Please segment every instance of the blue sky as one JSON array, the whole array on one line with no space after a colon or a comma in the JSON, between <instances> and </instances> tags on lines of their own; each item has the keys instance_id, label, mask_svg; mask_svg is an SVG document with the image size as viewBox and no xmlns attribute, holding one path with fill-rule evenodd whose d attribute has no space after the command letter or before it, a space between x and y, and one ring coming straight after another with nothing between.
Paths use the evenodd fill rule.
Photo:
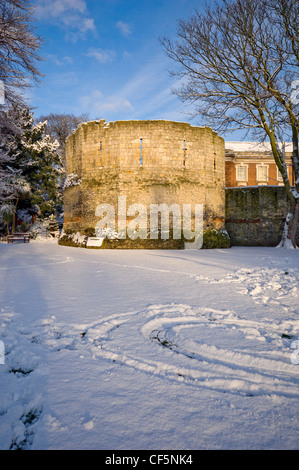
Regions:
<instances>
[{"instance_id":1,"label":"blue sky","mask_svg":"<svg viewBox=\"0 0 299 470\"><path fill-rule=\"evenodd\" d=\"M28 94L29 104L35 108L35 116L51 113L71 113L75 114L88 113L90 119L105 119L109 121L135 119L163 119L190 122L190 106L186 106L171 92L177 80L169 75L168 71L175 65L167 57L158 39L163 34L175 39L177 20L190 17L196 7L199 11L204 5L204 1L196 0L33 0L36 7L35 32L42 36L45 42L40 52L44 60L39 67L44 76L40 85L31 89ZM192 120L192 124L201 125L205 124ZM239 140L235 134L233 140Z\"/></svg>"}]
</instances>

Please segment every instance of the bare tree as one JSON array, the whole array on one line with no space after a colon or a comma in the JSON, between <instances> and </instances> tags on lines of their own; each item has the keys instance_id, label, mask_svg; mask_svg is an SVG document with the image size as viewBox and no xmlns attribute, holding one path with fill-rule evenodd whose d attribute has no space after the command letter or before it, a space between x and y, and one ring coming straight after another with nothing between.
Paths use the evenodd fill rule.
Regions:
<instances>
[{"instance_id":1,"label":"bare tree","mask_svg":"<svg viewBox=\"0 0 299 470\"><path fill-rule=\"evenodd\" d=\"M193 116L199 116L219 131L232 131L243 128L260 140L269 140L276 165L281 173L290 205L281 246L296 246L295 239L299 214L299 178L298 133L299 128L298 107L291 99L291 86L298 74L299 58L299 6L297 0L223 0L221 5L206 8L204 14L197 12L187 21L179 21L177 33L178 39L174 42L167 38L162 38L161 42L167 53L180 67L172 73L183 78L183 86L174 92L184 101L193 102L196 110ZM293 188L288 173L282 143L291 138L293 142L293 168L296 184Z\"/></svg>"},{"instance_id":2,"label":"bare tree","mask_svg":"<svg viewBox=\"0 0 299 470\"><path fill-rule=\"evenodd\" d=\"M33 16L34 8L29 0L0 0L0 214L9 223L15 212L15 200L22 196L28 189L27 185L18 171L14 171L15 155L9 151L14 144L11 138L12 134L21 138L23 132L14 118L14 109L26 106L23 93L26 88L31 86L32 82L37 83L42 75L39 71L36 64L43 59L37 54L43 40L35 34L33 26L34 20Z\"/></svg>"},{"instance_id":3,"label":"bare tree","mask_svg":"<svg viewBox=\"0 0 299 470\"><path fill-rule=\"evenodd\" d=\"M82 114L77 116L73 114L67 114L52 113L40 116L37 121L42 122L48 121L45 130L51 137L54 141L55 139L59 142L60 146L59 150L61 157L62 162L65 167L65 142L67 137L71 132L72 130L77 128L80 123L88 120L88 114Z\"/></svg>"},{"instance_id":4,"label":"bare tree","mask_svg":"<svg viewBox=\"0 0 299 470\"><path fill-rule=\"evenodd\" d=\"M35 34L33 26L34 20L33 16L34 12L34 8L29 0L0 0L0 81L4 84L5 100L6 104L23 104L22 92L26 88L31 85L32 80L37 83L42 75L36 65L38 61L42 60L38 53L42 43L42 39Z\"/></svg>"}]
</instances>

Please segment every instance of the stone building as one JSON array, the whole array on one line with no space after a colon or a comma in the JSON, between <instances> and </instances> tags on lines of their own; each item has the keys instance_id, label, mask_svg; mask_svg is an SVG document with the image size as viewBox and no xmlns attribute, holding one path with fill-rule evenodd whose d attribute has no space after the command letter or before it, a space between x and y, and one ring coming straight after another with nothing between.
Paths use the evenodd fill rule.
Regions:
<instances>
[{"instance_id":1,"label":"stone building","mask_svg":"<svg viewBox=\"0 0 299 470\"><path fill-rule=\"evenodd\" d=\"M270 144L254 142L225 142L225 171L226 187L266 185L274 185L282 186L283 183L281 175L275 163L271 149ZM286 162L288 167L289 176L291 185L294 185L294 176L292 170L292 162L291 158L292 152L292 144L288 143L285 147Z\"/></svg>"},{"instance_id":2,"label":"stone building","mask_svg":"<svg viewBox=\"0 0 299 470\"><path fill-rule=\"evenodd\" d=\"M64 234L78 233L92 236L100 219L96 211L99 205L107 204L117 208L121 196L128 206L141 203L147 208L154 204L178 205L183 210L183 205L191 204L192 216L195 216L194 208L196 204L203 206L205 232L211 229L222 230L225 225L225 151L224 140L208 127L198 127L185 123L162 120L128 121L117 121L107 123L104 119L81 124L66 140L66 170L67 176L64 194ZM115 247L158 247L161 240L152 239L147 246L138 239L115 244ZM126 220L127 226L132 219L131 213ZM116 226L119 221L115 210ZM173 247L179 246L174 242ZM166 246L163 239L162 246Z\"/></svg>"}]
</instances>

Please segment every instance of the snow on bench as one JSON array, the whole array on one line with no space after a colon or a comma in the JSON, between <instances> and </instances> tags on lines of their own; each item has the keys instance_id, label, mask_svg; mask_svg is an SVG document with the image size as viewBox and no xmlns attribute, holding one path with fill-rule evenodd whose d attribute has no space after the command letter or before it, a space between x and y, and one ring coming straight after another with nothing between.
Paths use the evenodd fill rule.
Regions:
<instances>
[{"instance_id":1,"label":"snow on bench","mask_svg":"<svg viewBox=\"0 0 299 470\"><path fill-rule=\"evenodd\" d=\"M30 235L26 233L14 233L11 235L7 235L7 243L12 243L23 240L24 243L29 243L30 239Z\"/></svg>"}]
</instances>

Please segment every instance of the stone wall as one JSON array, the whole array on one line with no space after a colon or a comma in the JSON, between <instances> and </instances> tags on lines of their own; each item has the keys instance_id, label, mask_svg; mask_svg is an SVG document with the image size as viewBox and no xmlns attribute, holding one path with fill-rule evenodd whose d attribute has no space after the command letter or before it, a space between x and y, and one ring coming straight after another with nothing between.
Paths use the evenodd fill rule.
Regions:
<instances>
[{"instance_id":1,"label":"stone wall","mask_svg":"<svg viewBox=\"0 0 299 470\"><path fill-rule=\"evenodd\" d=\"M288 209L288 205L286 193L284 187L274 186L254 186L250 187L226 188L226 229L230 235L231 245L254 246L277 246L280 241L285 219ZM299 242L299 230L297 236L297 245Z\"/></svg>"},{"instance_id":2,"label":"stone wall","mask_svg":"<svg viewBox=\"0 0 299 470\"><path fill-rule=\"evenodd\" d=\"M188 204L204 204L204 228L223 229L225 216L225 159L224 140L209 128L192 126L187 123L167 121L118 121L107 124L104 119L81 124L68 138L66 144L66 168L68 177L72 176L77 184L69 184L64 190L64 231L69 232L91 233L99 220L94 213L99 204L110 204L117 208L118 196L126 196L127 206L138 203L144 204L147 208L151 204Z\"/></svg>"}]
</instances>

